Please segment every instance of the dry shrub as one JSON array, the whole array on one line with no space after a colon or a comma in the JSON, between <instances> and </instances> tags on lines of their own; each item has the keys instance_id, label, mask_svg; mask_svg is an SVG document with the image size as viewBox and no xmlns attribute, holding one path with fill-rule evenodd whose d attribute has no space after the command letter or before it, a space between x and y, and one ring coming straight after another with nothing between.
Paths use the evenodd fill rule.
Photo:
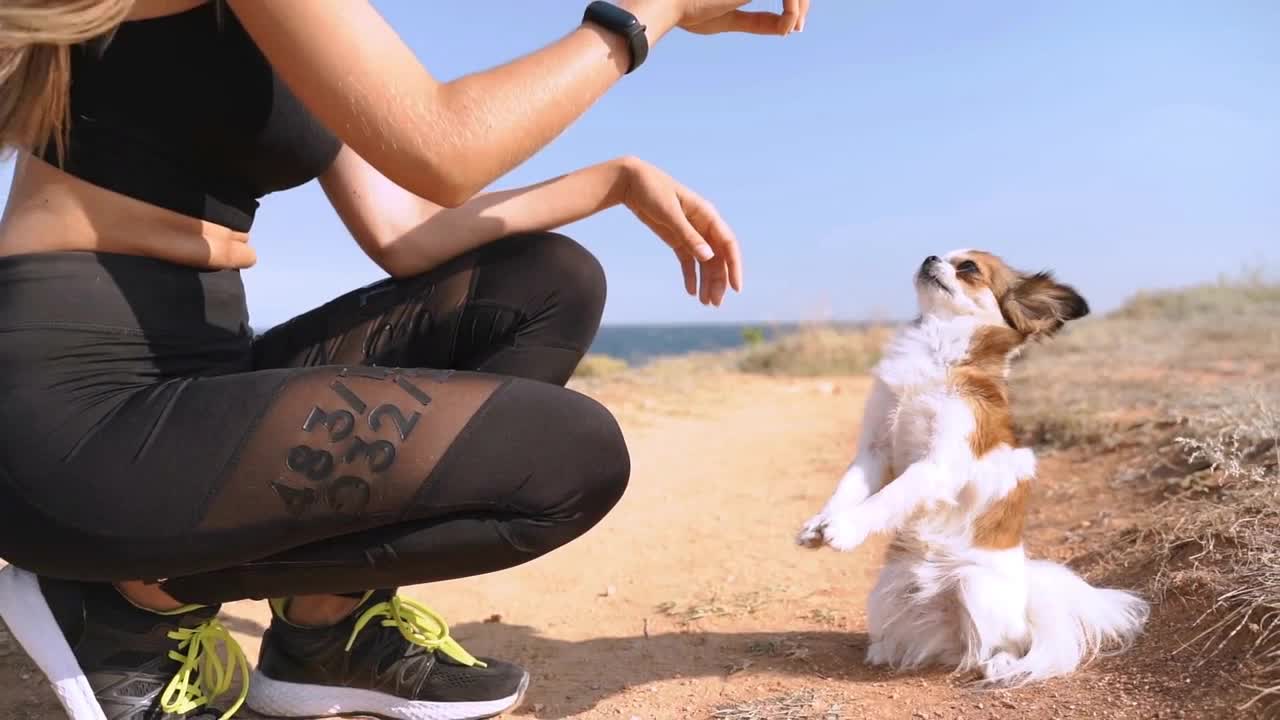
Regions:
<instances>
[{"instance_id":1,"label":"dry shrub","mask_svg":"<svg viewBox=\"0 0 1280 720\"><path fill-rule=\"evenodd\" d=\"M1269 695L1280 694L1280 385L1244 386L1228 394L1216 411L1185 417L1171 445L1182 465L1164 463L1165 467L1183 467L1184 473L1152 473L1153 477L1167 475L1165 482L1177 489L1140 524L1135 542L1117 554L1117 561L1129 563L1146 562L1155 566L1151 589L1159 596L1172 592L1196 598L1209 598L1212 602L1197 626L1198 632L1185 646L1201 652L1201 663L1229 644L1246 644L1246 657L1259 665L1256 702L1266 702Z\"/></svg>"},{"instance_id":2,"label":"dry shrub","mask_svg":"<svg viewBox=\"0 0 1280 720\"><path fill-rule=\"evenodd\" d=\"M783 336L772 342L757 344L741 352L737 360L737 368L743 372L781 376L855 375L867 372L878 362L885 345L890 339L892 327L874 326L863 329L846 329L830 327L810 327Z\"/></svg>"},{"instance_id":3,"label":"dry shrub","mask_svg":"<svg viewBox=\"0 0 1280 720\"><path fill-rule=\"evenodd\" d=\"M735 704L728 704L717 707L711 717L715 720L840 720L847 717L839 704L827 701L811 690L804 690L793 693Z\"/></svg>"},{"instance_id":4,"label":"dry shrub","mask_svg":"<svg viewBox=\"0 0 1280 720\"><path fill-rule=\"evenodd\" d=\"M1280 286L1255 277L1176 291L1142 293L1111 315L1083 320L1052 344L1031 349L1015 370L1013 389L1023 440L1053 447L1085 446L1094 451L1123 450L1130 468L1115 480L1164 498L1122 537L1113 538L1104 563L1153 568L1148 591L1158 598L1174 593L1208 605L1187 647L1199 651L1201 663L1225 646L1246 647L1245 660L1258 668L1258 703L1280 694L1280 423L1280 381L1273 379L1280 365Z\"/></svg>"},{"instance_id":5,"label":"dry shrub","mask_svg":"<svg viewBox=\"0 0 1280 720\"><path fill-rule=\"evenodd\" d=\"M623 372L629 369L629 365L625 360L604 354L588 354L582 359L574 373L574 378L596 378L605 377Z\"/></svg>"},{"instance_id":6,"label":"dry shrub","mask_svg":"<svg viewBox=\"0 0 1280 720\"><path fill-rule=\"evenodd\" d=\"M1268 284L1257 273L1241 281L1217 283L1174 291L1140 293L1113 314L1087 318L1072 324L1061 336L1044 345L1030 347L1017 364L1014 381L1019 424L1024 442L1060 448L1081 445L1112 447L1150 444L1163 437L1197 396L1224 385L1246 383L1250 378L1280 371L1280 284ZM1209 413L1215 408L1203 405L1196 410Z\"/></svg>"}]
</instances>

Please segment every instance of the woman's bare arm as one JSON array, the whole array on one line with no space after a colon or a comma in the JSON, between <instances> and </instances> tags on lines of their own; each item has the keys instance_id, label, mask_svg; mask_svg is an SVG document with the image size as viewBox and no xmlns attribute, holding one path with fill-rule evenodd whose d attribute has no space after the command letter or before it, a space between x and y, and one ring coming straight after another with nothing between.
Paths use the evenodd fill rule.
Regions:
<instances>
[{"instance_id":1,"label":"woman's bare arm","mask_svg":"<svg viewBox=\"0 0 1280 720\"><path fill-rule=\"evenodd\" d=\"M406 191L376 170L349 147L345 147L319 181L328 198L364 253L392 276L403 277L422 273L462 254L506 235L558 228L619 204L623 163L616 161L603 163L526 187L481 194L454 208L444 207Z\"/></svg>"},{"instance_id":2,"label":"woman's bare arm","mask_svg":"<svg viewBox=\"0 0 1280 720\"><path fill-rule=\"evenodd\" d=\"M229 5L284 80L312 112L381 173L411 192L445 206L457 206L553 140L623 76L630 62L629 51L623 39L591 24L576 24L575 10L566 8L564 16L569 32L558 41L506 64L444 83L435 79L367 0L229 0ZM793 28L807 0L785 0L787 10L782 14L733 12L746 0L628 0L621 2L645 24L651 46L683 20L689 5L727 20L710 31L785 34Z\"/></svg>"},{"instance_id":3,"label":"woman's bare arm","mask_svg":"<svg viewBox=\"0 0 1280 720\"><path fill-rule=\"evenodd\" d=\"M741 289L741 259L735 235L710 204L651 165L630 157L601 163L530 186L481 194L456 208L446 208L408 192L378 172L347 146L319 180L333 206L365 254L392 276L405 277L421 273L501 237L558 228L623 203L671 247L680 261L686 290L708 304L719 304L727 288Z\"/></svg>"},{"instance_id":4,"label":"woman's bare arm","mask_svg":"<svg viewBox=\"0 0 1280 720\"><path fill-rule=\"evenodd\" d=\"M232 0L229 5L286 82L308 108L348 144L394 182L417 194L445 206L458 205L554 139L625 73L630 57L624 40L591 24L576 27L573 12L564 12L568 34L545 48L495 68L443 84L434 79L390 26L366 0ZM679 20L649 10L650 39L653 43ZM636 14L664 3L637 0Z\"/></svg>"}]
</instances>

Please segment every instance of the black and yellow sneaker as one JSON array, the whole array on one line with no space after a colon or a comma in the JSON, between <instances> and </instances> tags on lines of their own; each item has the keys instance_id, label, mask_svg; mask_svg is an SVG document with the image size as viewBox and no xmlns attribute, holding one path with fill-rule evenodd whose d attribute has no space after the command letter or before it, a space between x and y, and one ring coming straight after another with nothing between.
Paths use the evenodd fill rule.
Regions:
<instances>
[{"instance_id":1,"label":"black and yellow sneaker","mask_svg":"<svg viewBox=\"0 0 1280 720\"><path fill-rule=\"evenodd\" d=\"M295 626L284 619L285 609L281 601L273 601L273 620L263 639L258 666L250 686L246 705L262 715L283 718L315 718L335 716L371 716L392 720L476 720L495 717L519 705L528 683L528 674L518 666L497 660L474 658L453 639L443 618L424 606L385 590L367 594L357 609L346 619L334 626L321 628Z\"/></svg>"},{"instance_id":2,"label":"black and yellow sneaker","mask_svg":"<svg viewBox=\"0 0 1280 720\"><path fill-rule=\"evenodd\" d=\"M243 703L243 693L224 711L216 709L211 703L229 690L236 676L247 683L248 667L238 645L216 618L218 608L191 606L171 613L159 614L133 606L110 585L52 581L9 566L0 571L0 612L13 635L45 674L71 720L227 720ZM218 645L225 648L226 658L219 656Z\"/></svg>"}]
</instances>

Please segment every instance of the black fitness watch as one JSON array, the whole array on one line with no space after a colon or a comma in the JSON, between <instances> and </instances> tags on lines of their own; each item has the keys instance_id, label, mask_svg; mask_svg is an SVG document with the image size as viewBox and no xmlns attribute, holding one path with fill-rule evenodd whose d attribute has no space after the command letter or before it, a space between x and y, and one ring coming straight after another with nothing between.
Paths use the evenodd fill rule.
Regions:
<instances>
[{"instance_id":1,"label":"black fitness watch","mask_svg":"<svg viewBox=\"0 0 1280 720\"><path fill-rule=\"evenodd\" d=\"M627 40L630 52L630 64L626 74L631 73L643 63L647 57L649 49L645 26L630 12L612 3L596 0L587 5L582 22L589 22L599 25L608 31L621 36Z\"/></svg>"}]
</instances>

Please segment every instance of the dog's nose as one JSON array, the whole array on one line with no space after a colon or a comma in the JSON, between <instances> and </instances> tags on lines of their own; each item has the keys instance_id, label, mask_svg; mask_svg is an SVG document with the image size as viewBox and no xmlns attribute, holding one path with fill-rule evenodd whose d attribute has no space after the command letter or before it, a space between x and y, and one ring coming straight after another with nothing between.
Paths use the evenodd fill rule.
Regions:
<instances>
[{"instance_id":1,"label":"dog's nose","mask_svg":"<svg viewBox=\"0 0 1280 720\"><path fill-rule=\"evenodd\" d=\"M939 257L935 255L931 255L924 260L923 265L927 266L942 261Z\"/></svg>"}]
</instances>

